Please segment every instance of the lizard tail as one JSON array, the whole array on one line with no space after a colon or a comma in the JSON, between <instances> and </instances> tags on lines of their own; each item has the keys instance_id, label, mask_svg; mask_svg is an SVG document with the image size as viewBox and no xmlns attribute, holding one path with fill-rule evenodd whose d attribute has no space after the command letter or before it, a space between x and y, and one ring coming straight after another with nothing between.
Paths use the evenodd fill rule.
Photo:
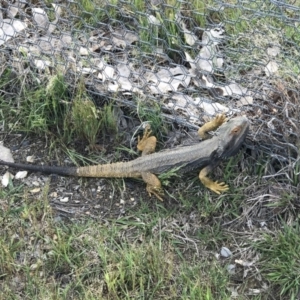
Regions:
<instances>
[{"instance_id":1,"label":"lizard tail","mask_svg":"<svg viewBox=\"0 0 300 300\"><path fill-rule=\"evenodd\" d=\"M28 171L39 172L46 174L54 174L66 176L78 176L77 171L77 167L66 167L50 166L34 165L17 163L7 162L0 160L0 165L5 165L12 168L24 170Z\"/></svg>"}]
</instances>

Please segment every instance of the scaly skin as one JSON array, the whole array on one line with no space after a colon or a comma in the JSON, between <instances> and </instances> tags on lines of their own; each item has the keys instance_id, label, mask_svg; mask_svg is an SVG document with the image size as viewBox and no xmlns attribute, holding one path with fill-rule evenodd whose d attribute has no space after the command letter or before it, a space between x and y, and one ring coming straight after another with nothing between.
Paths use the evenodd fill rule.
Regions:
<instances>
[{"instance_id":1,"label":"scaly skin","mask_svg":"<svg viewBox=\"0 0 300 300\"><path fill-rule=\"evenodd\" d=\"M162 198L163 193L160 182L156 175L160 174L179 167L179 173L184 173L196 169L200 169L199 178L202 183L208 188L218 194L228 190L228 186L223 182L219 183L213 181L207 177L208 173L219 164L221 160L236 154L245 139L249 129L249 123L247 117L237 117L226 122L226 118L223 114L217 116L211 121L205 124L199 129L198 133L202 138L206 138L208 130L209 131L218 129L217 135L196 145L175 148L154 153L156 146L156 138L151 135L150 127L146 127L143 137L138 139L138 143L137 148L142 152L142 156L132 161L82 167L65 167L45 166L31 165L6 162L0 160L0 165L4 165L15 168L44 173L81 177L142 177L147 185L147 190L150 195L153 194L160 200L164 200Z\"/></svg>"}]
</instances>

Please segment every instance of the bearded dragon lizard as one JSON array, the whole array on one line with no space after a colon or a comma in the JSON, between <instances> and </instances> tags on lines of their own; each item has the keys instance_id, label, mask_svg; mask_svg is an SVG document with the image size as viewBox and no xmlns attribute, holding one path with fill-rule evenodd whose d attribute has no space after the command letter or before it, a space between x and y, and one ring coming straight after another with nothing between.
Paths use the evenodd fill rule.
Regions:
<instances>
[{"instance_id":1,"label":"bearded dragon lizard","mask_svg":"<svg viewBox=\"0 0 300 300\"><path fill-rule=\"evenodd\" d=\"M32 165L8 162L0 160L0 165L5 165L14 168L37 172L67 176L86 177L115 177L119 178L130 177L141 177L147 185L146 189L150 195L154 194L159 200L163 201L163 192L160 181L156 175L166 172L175 168L179 168L179 173L185 173L195 169L201 169L199 176L200 181L209 189L218 194L229 189L228 185L223 182L213 181L207 177L208 173L220 163L225 158L235 155L238 151L244 140L249 130L249 122L247 118L243 116L233 118L227 122L225 115L221 114L216 116L213 120L204 124L197 132L201 138L207 138L207 132L218 129L216 135L211 138L190 146L179 147L172 149L164 150L155 153L157 138L151 135L150 127L146 127L142 138L138 137L138 142L137 149L143 153L140 157L128 162L120 162L80 167L66 167L48 166Z\"/></svg>"}]
</instances>

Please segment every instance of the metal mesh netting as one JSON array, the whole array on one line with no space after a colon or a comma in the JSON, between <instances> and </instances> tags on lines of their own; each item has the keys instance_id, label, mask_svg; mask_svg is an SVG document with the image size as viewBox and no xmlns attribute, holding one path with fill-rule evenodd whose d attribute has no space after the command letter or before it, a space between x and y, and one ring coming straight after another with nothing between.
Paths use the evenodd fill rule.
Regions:
<instances>
[{"instance_id":1,"label":"metal mesh netting","mask_svg":"<svg viewBox=\"0 0 300 300\"><path fill-rule=\"evenodd\" d=\"M251 143L266 152L277 162L291 166L297 163L299 154L299 76L300 72L299 57L300 47L299 12L299 1L183 1L176 0L162 1L157 0L147 1L91 1L85 0L63 1L1 1L0 54L2 67L1 72L8 66L18 75L27 72L36 72L38 80L49 80L59 72L72 86L78 78L83 78L87 90L91 93L129 107L134 107L141 103L160 106L165 119L193 127L203 123L203 118L224 112L229 115L244 114L252 121Z\"/></svg>"}]
</instances>

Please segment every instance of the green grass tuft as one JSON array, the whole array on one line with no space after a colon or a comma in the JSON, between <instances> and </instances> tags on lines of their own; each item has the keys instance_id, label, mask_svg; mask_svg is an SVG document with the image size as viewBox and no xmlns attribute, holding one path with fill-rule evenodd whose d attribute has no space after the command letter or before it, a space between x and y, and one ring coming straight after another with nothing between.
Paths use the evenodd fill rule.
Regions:
<instances>
[{"instance_id":1,"label":"green grass tuft","mask_svg":"<svg viewBox=\"0 0 300 300\"><path fill-rule=\"evenodd\" d=\"M291 299L296 299L299 291L300 275L300 227L298 222L294 226L284 225L281 232L277 232L265 234L264 238L254 244L254 246L261 254L261 266L263 274L266 276L273 288L278 289L280 296L287 296Z\"/></svg>"}]
</instances>

